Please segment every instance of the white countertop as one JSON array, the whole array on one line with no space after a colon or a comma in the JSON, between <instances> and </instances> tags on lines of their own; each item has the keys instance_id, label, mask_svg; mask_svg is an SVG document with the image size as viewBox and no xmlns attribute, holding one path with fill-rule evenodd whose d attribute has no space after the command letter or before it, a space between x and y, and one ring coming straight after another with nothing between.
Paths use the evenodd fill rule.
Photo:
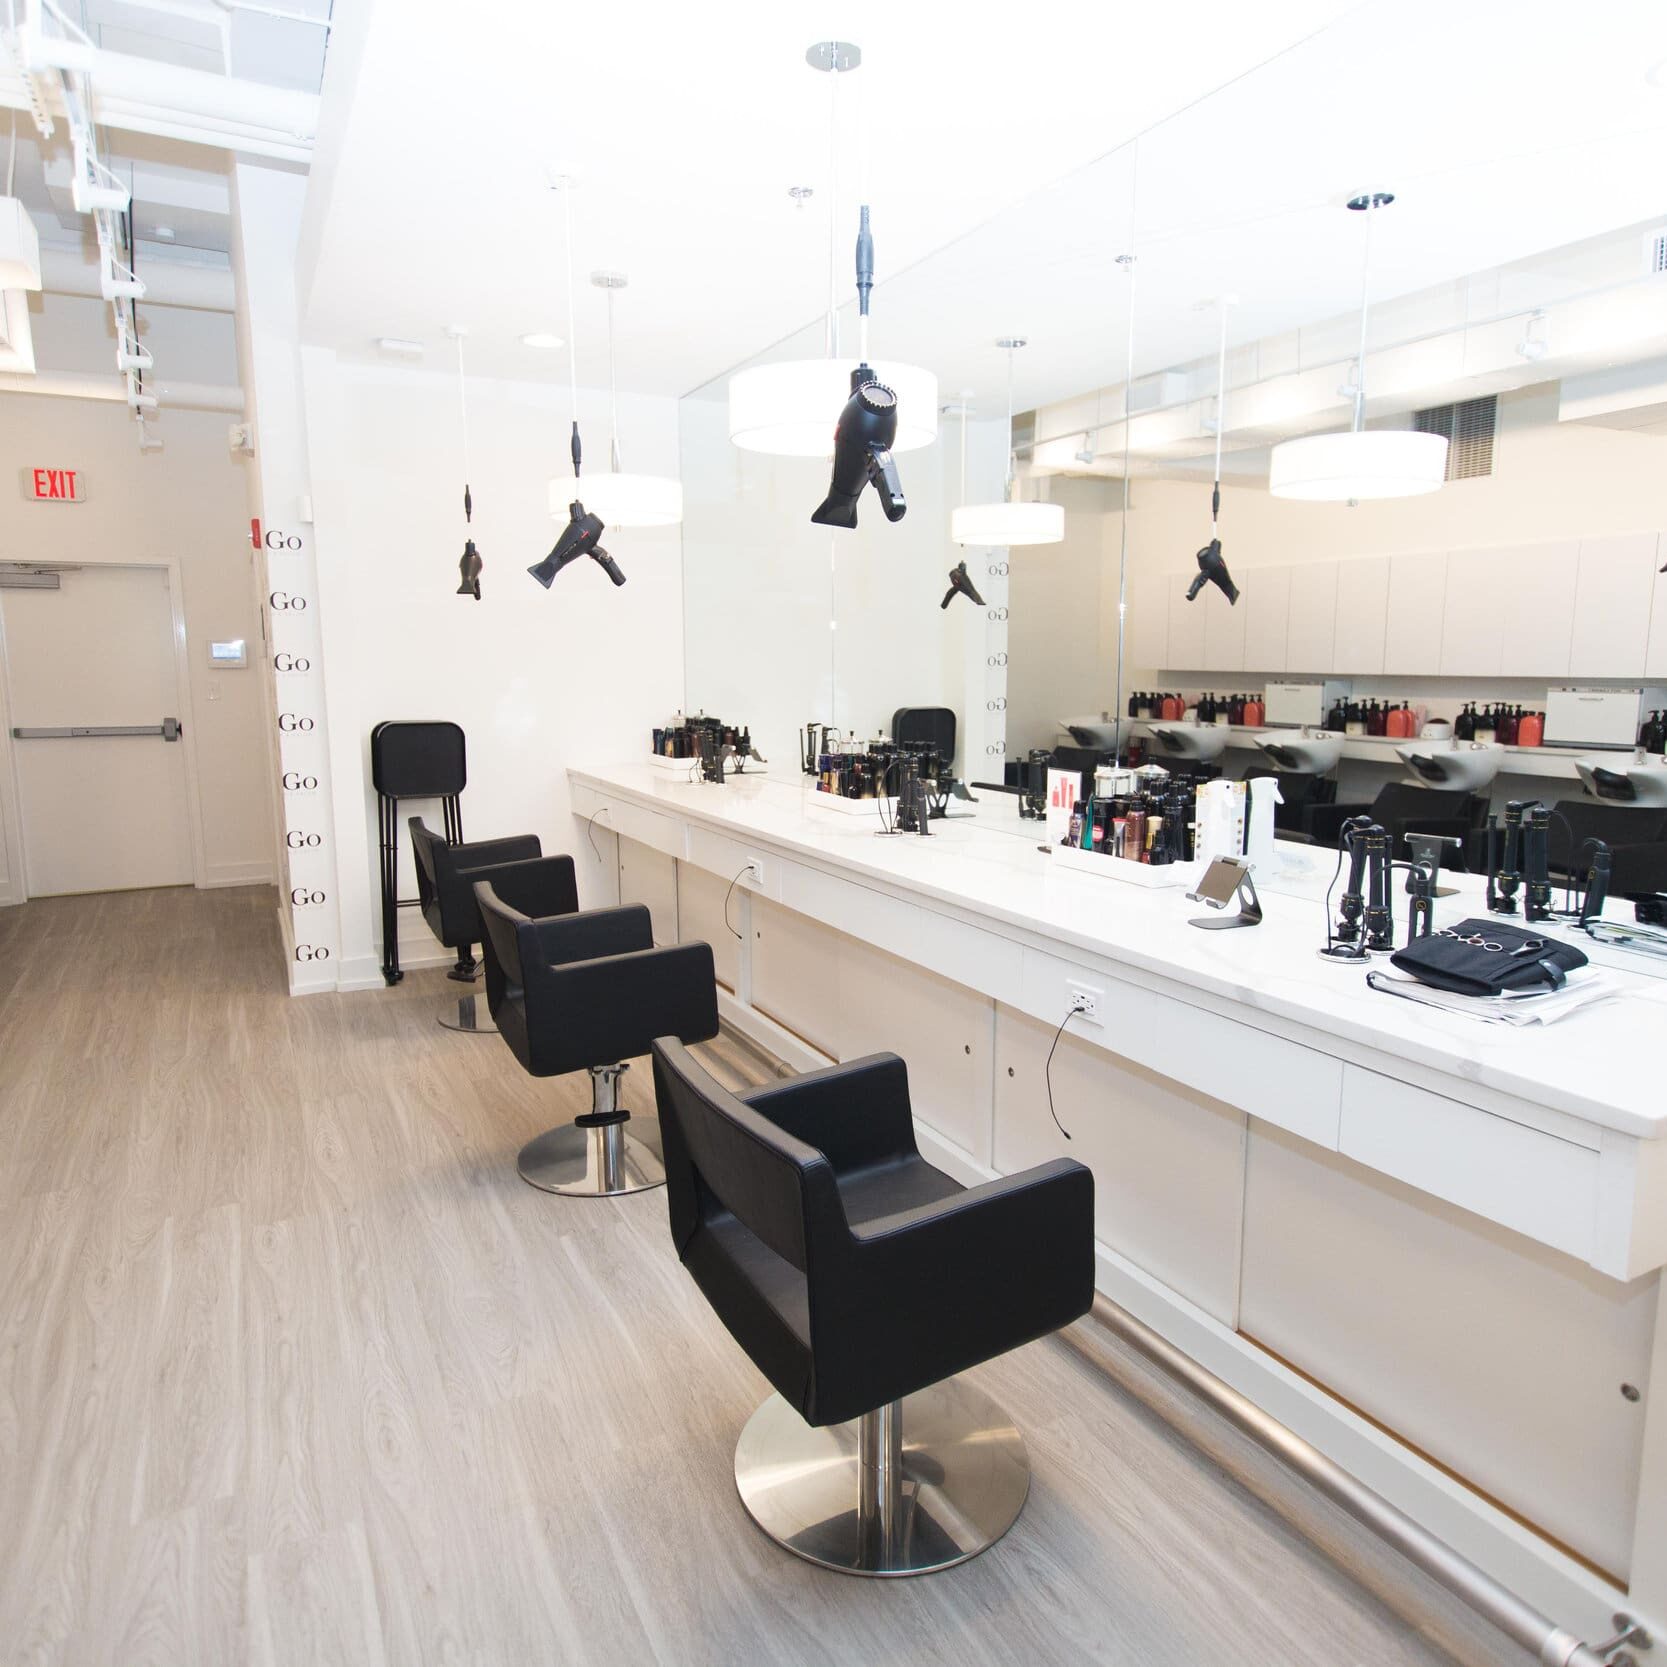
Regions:
<instances>
[{"instance_id":1,"label":"white countertop","mask_svg":"<svg viewBox=\"0 0 1667 1667\"><path fill-rule=\"evenodd\" d=\"M1609 1130L1652 1140L1667 1135L1661 1061L1667 1037L1667 977L1622 969L1656 964L1573 937L1621 988L1621 996L1547 1028L1493 1026L1370 991L1362 969L1325 963L1316 955L1325 935L1324 893L1336 862L1335 852L1282 844L1279 873L1256 875L1266 918L1261 926L1246 931L1202 932L1186 925L1202 906L1187 902L1183 889L1151 890L1053 866L1041 850L1042 826L1018 819L1014 797L983 792L973 815L932 822L932 837L878 837L878 823L822 807L798 777L740 777L720 786L681 780L641 763L571 768L571 779L896 893L930 903L1010 937L1084 951L1118 966L1137 983L1144 972L1241 1008L1313 1033L1307 1040L1323 1049L1331 1038L1429 1068ZM1462 893L1437 904L1438 925L1485 913L1480 878L1444 874ZM1397 938L1404 941L1406 898L1396 886Z\"/></svg>"}]
</instances>

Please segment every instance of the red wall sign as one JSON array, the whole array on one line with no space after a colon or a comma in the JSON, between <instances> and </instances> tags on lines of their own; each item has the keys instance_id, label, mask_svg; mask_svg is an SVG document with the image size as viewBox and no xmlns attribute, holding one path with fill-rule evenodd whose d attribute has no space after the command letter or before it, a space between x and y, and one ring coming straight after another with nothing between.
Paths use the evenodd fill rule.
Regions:
<instances>
[{"instance_id":1,"label":"red wall sign","mask_svg":"<svg viewBox=\"0 0 1667 1667\"><path fill-rule=\"evenodd\" d=\"M86 496L83 472L77 469L29 466L22 470L24 496L35 501L46 502L83 502Z\"/></svg>"}]
</instances>

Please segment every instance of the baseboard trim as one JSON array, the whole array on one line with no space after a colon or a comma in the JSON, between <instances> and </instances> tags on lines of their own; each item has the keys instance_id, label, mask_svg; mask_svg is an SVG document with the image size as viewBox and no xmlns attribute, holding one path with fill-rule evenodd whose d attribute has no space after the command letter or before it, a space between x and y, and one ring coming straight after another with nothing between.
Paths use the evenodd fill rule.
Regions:
<instances>
[{"instance_id":1,"label":"baseboard trim","mask_svg":"<svg viewBox=\"0 0 1667 1667\"><path fill-rule=\"evenodd\" d=\"M387 988L382 972L380 954L376 952L347 958L339 964L329 988L345 993ZM455 954L435 942L420 951L408 952L402 946L400 958L401 970L405 972L455 964Z\"/></svg>"},{"instance_id":2,"label":"baseboard trim","mask_svg":"<svg viewBox=\"0 0 1667 1667\"><path fill-rule=\"evenodd\" d=\"M215 864L209 865L205 876L196 889L216 889L255 885L270 885L275 882L271 864L256 860L244 862Z\"/></svg>"}]
</instances>

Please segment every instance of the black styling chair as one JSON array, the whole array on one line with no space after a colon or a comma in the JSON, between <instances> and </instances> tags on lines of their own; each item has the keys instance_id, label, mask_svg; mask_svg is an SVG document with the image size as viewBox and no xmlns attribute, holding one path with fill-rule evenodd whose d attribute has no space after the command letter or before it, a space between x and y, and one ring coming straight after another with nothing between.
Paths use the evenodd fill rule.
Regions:
<instances>
[{"instance_id":1,"label":"black styling chair","mask_svg":"<svg viewBox=\"0 0 1667 1667\"><path fill-rule=\"evenodd\" d=\"M1548 835L1549 868L1554 875L1584 872L1586 842L1600 839L1610 847L1612 867L1610 889L1613 896L1635 898L1667 889L1667 810L1586 798L1560 801L1552 807Z\"/></svg>"},{"instance_id":2,"label":"black styling chair","mask_svg":"<svg viewBox=\"0 0 1667 1667\"><path fill-rule=\"evenodd\" d=\"M540 1135L521 1150L517 1166L523 1179L542 1190L576 1196L616 1196L663 1185L666 1173L658 1155L625 1131L631 1114L619 1104L619 1084L631 1058L648 1053L653 1038L669 1034L690 1042L710 1039L719 1033L715 975L711 946L700 942L655 949L648 910L640 905L571 913L540 906L523 876L514 876L508 884L479 883L475 892L483 923L488 1002L499 1032L526 1071L537 1078L588 1070L592 1081L592 1109L574 1122Z\"/></svg>"},{"instance_id":3,"label":"black styling chair","mask_svg":"<svg viewBox=\"0 0 1667 1667\"><path fill-rule=\"evenodd\" d=\"M798 1556L844 1573L905 1576L952 1566L987 1548L1016 1521L1028 1492L1029 1466L1022 1437L999 1407L957 1373L1069 1324L1089 1310L1094 1280L1093 1175L1079 1163L1062 1159L969 1190L922 1160L916 1148L905 1066L894 1054L856 1060L737 1096L721 1087L674 1037L653 1043L655 1086L667 1175L671 1228L679 1256L729 1331L777 1390L747 1422L737 1446L734 1471L743 1504L767 1535Z\"/></svg>"},{"instance_id":4,"label":"black styling chair","mask_svg":"<svg viewBox=\"0 0 1667 1667\"><path fill-rule=\"evenodd\" d=\"M483 931L472 887L477 880L491 880L507 866L542 859L540 840L532 835L484 841L454 843L427 828L421 817L411 817L408 822L417 878L418 904L425 921L443 946L456 952L456 963L446 976L453 980L473 983L481 973L472 949L482 939ZM486 1002L473 993L448 1001L438 1017L442 1027L487 1035L495 1031ZM570 899L550 912L570 912L578 907L571 858L552 859L565 863Z\"/></svg>"},{"instance_id":5,"label":"black styling chair","mask_svg":"<svg viewBox=\"0 0 1667 1667\"><path fill-rule=\"evenodd\" d=\"M1392 852L1398 857L1406 854L1405 835L1410 832L1430 833L1468 841L1485 810L1485 798L1461 789L1444 789L1392 781L1380 788L1372 804L1310 804L1302 831L1311 834L1316 844L1337 848L1343 823L1352 817L1365 814L1389 831Z\"/></svg>"}]
</instances>

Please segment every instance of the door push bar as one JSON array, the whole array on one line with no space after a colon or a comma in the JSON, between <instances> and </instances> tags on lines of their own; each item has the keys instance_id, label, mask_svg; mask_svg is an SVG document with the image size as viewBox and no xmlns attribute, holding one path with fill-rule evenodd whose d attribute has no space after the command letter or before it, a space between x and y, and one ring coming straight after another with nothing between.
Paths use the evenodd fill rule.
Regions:
<instances>
[{"instance_id":1,"label":"door push bar","mask_svg":"<svg viewBox=\"0 0 1667 1667\"><path fill-rule=\"evenodd\" d=\"M169 717L154 725L110 725L47 727L13 727L10 734L17 739L50 739L159 736L171 743L179 740L183 727L177 718Z\"/></svg>"}]
</instances>

